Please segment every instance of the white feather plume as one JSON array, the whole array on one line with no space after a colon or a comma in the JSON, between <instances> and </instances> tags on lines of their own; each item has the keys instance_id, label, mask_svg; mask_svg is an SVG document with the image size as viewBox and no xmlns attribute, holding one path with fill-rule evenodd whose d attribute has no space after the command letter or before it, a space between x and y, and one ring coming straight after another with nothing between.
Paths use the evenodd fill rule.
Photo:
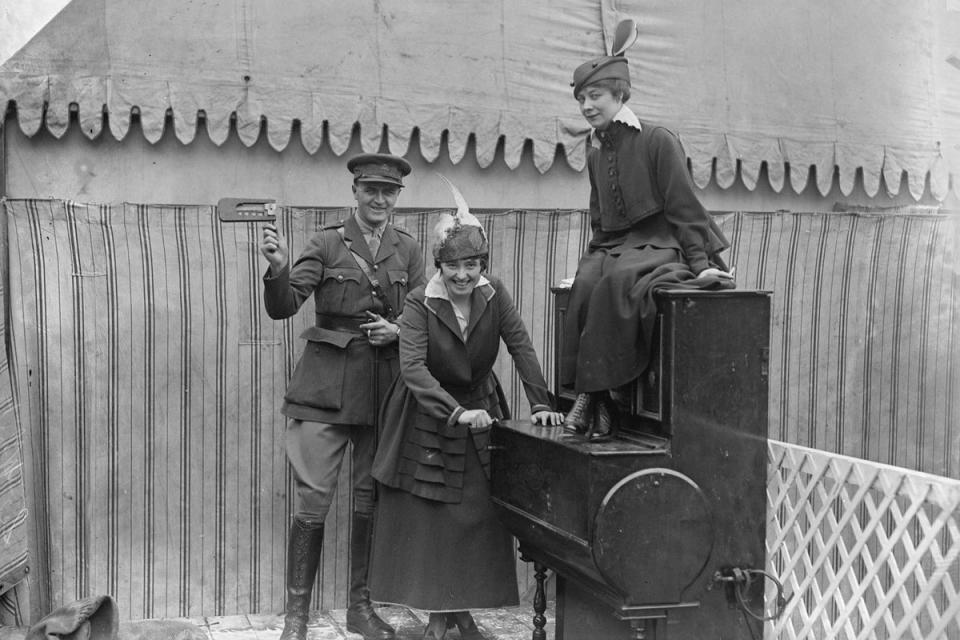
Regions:
<instances>
[{"instance_id":1,"label":"white feather plume","mask_svg":"<svg viewBox=\"0 0 960 640\"><path fill-rule=\"evenodd\" d=\"M481 226L478 219L470 213L468 204L459 189L447 178L443 174L437 173L438 176L445 182L452 194L457 207L456 217L460 219L460 224L469 225Z\"/></svg>"},{"instance_id":2,"label":"white feather plume","mask_svg":"<svg viewBox=\"0 0 960 640\"><path fill-rule=\"evenodd\" d=\"M457 209L454 214L442 213L435 227L436 241L438 245L442 245L448 235L460 226L471 226L478 227L482 237L486 240L486 232L479 220L469 211L468 203L457 187L445 176L437 172L438 176L442 179L452 193Z\"/></svg>"}]
</instances>

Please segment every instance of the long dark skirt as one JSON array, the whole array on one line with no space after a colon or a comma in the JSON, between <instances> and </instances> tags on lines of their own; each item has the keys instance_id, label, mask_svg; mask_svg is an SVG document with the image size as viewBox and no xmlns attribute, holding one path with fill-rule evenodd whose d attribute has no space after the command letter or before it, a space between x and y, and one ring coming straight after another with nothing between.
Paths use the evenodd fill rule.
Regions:
<instances>
[{"instance_id":1,"label":"long dark skirt","mask_svg":"<svg viewBox=\"0 0 960 640\"><path fill-rule=\"evenodd\" d=\"M657 310L653 293L658 286L673 285L694 278L677 250L645 246L631 247L600 248L583 255L570 294L561 359L561 381L578 392L591 392L616 388L629 382L642 373L649 361L653 328Z\"/></svg>"},{"instance_id":2,"label":"long dark skirt","mask_svg":"<svg viewBox=\"0 0 960 640\"><path fill-rule=\"evenodd\" d=\"M374 528L374 541L368 582L372 600L382 603L398 604L432 612L457 611L518 605L519 600L512 537L500 522L490 499L488 483L471 440L467 448L462 502L455 504L426 500L400 490L380 485Z\"/></svg>"},{"instance_id":3,"label":"long dark skirt","mask_svg":"<svg viewBox=\"0 0 960 640\"><path fill-rule=\"evenodd\" d=\"M639 376L648 367L657 310L655 292L659 289L723 289L735 287L733 281L709 277L698 279L690 270L678 249L665 249L646 245L639 247L622 246L595 249L582 257L571 289L564 331L563 351L560 355L560 376L562 384L573 387L576 392L593 392L619 388Z\"/></svg>"}]
</instances>

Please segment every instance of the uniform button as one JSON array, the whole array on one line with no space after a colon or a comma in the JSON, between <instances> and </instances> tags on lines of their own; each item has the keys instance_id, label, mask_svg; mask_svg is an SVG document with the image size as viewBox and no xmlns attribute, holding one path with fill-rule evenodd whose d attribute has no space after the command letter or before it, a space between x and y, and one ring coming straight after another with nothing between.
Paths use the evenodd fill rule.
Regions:
<instances>
[{"instance_id":1,"label":"uniform button","mask_svg":"<svg viewBox=\"0 0 960 640\"><path fill-rule=\"evenodd\" d=\"M343 282L344 280L344 278L342 274L341 274L337 276L338 283L339 282Z\"/></svg>"},{"instance_id":2,"label":"uniform button","mask_svg":"<svg viewBox=\"0 0 960 640\"><path fill-rule=\"evenodd\" d=\"M374 264L373 266L372 264L372 269L375 271L377 271L379 267L378 265Z\"/></svg>"},{"instance_id":3,"label":"uniform button","mask_svg":"<svg viewBox=\"0 0 960 640\"><path fill-rule=\"evenodd\" d=\"M407 278L403 277L402 279L401 277L401 284L406 285L407 283Z\"/></svg>"}]
</instances>

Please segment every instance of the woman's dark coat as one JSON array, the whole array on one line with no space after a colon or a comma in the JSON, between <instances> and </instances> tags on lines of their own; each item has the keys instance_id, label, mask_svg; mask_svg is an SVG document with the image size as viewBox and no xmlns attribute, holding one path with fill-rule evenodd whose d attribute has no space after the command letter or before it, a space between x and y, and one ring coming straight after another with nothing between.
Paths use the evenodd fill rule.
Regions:
<instances>
[{"instance_id":1,"label":"woman's dark coat","mask_svg":"<svg viewBox=\"0 0 960 640\"><path fill-rule=\"evenodd\" d=\"M410 292L405 302L400 341L400 376L389 391L381 413L381 432L372 475L382 483L427 499L459 503L463 484L464 455L468 441L467 426L457 424L457 418L466 409L486 409L495 420L509 418L508 409L493 369L502 339L512 357L533 411L550 410L551 398L528 334L509 294L497 279L489 277L489 284L477 285L472 294L472 304L467 340L463 339L451 303L444 299L426 297L422 286ZM480 434L474 434L479 456L486 470L490 455Z\"/></svg>"}]
</instances>

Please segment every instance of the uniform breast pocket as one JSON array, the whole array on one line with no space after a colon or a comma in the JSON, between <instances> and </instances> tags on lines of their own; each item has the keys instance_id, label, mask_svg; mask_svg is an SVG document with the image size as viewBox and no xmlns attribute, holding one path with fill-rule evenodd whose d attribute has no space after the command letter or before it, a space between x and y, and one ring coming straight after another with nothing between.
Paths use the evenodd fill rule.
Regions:
<instances>
[{"instance_id":1,"label":"uniform breast pocket","mask_svg":"<svg viewBox=\"0 0 960 640\"><path fill-rule=\"evenodd\" d=\"M361 287L364 277L360 269L338 268L326 268L318 290L318 302L320 309L325 309L340 314L350 314L354 312L362 296Z\"/></svg>"},{"instance_id":2,"label":"uniform breast pocket","mask_svg":"<svg viewBox=\"0 0 960 640\"><path fill-rule=\"evenodd\" d=\"M355 337L351 334L332 331L316 327L309 327L300 336L308 341L288 384L285 399L288 403L329 410L339 410L342 406L344 372L346 364L348 343Z\"/></svg>"},{"instance_id":3,"label":"uniform breast pocket","mask_svg":"<svg viewBox=\"0 0 960 640\"><path fill-rule=\"evenodd\" d=\"M397 304L395 308L399 308L405 298L408 288L409 279L407 270L388 270L389 283L391 290L396 297Z\"/></svg>"}]
</instances>

